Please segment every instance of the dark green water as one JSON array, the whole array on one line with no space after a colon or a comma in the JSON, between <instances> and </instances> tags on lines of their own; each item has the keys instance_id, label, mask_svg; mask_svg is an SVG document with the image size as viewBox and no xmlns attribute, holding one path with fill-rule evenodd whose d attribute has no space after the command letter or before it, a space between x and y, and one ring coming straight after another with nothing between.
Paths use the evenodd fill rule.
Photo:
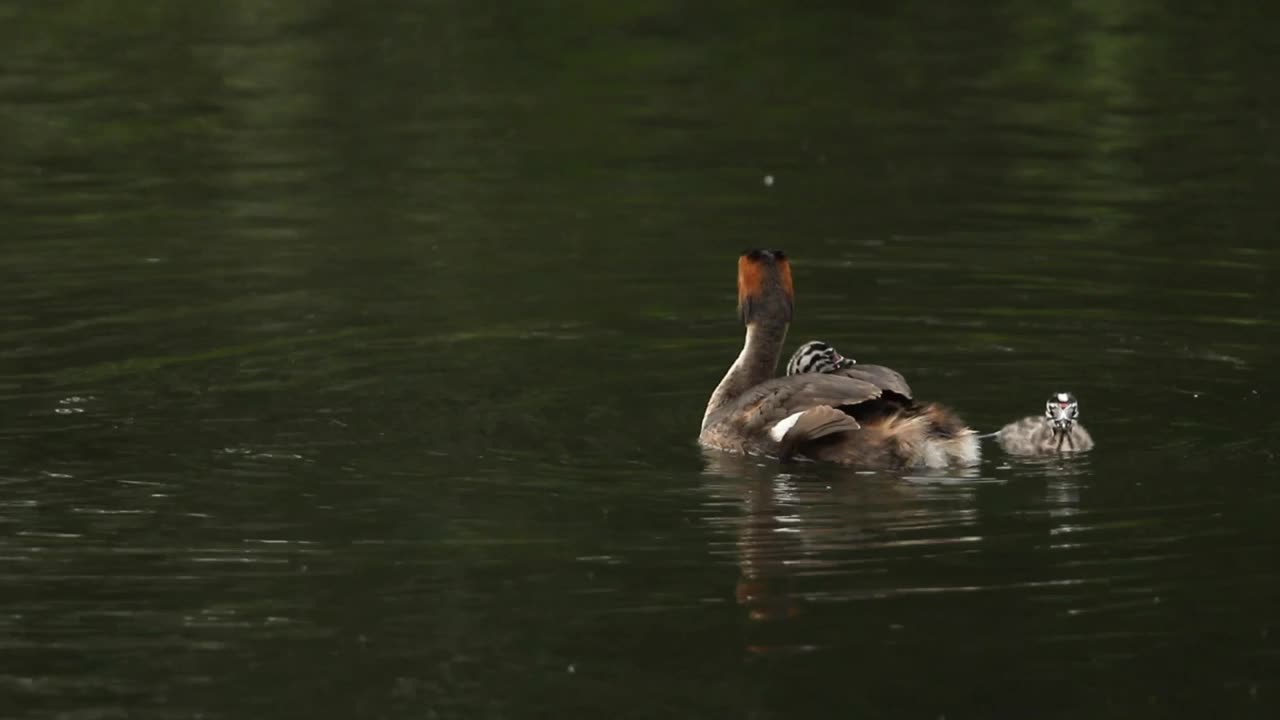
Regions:
<instances>
[{"instance_id":1,"label":"dark green water","mask_svg":"<svg viewBox=\"0 0 1280 720\"><path fill-rule=\"evenodd\" d=\"M1271 717L1280 705L1280 550L1276 391L1280 206L1280 6L1233 4L1203 14L1150 2L897 4L854 10L839 2L301 2L0 2L0 334L0 716L7 718L992 717ZM789 347L812 337L905 372L919 396L947 402L983 431L1039 409L1050 390L1074 390L1099 449L1076 461L1012 462L992 447L974 471L898 476L704 456L693 443L705 400L742 341L733 313L735 255L746 246L784 247L794 259L799 305Z\"/></svg>"}]
</instances>

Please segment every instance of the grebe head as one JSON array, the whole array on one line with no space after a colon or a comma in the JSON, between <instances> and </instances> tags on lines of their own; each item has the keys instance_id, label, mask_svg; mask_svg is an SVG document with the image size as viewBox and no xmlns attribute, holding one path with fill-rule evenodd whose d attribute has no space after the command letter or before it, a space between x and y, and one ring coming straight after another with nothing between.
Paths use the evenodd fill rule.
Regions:
<instances>
[{"instance_id":1,"label":"grebe head","mask_svg":"<svg viewBox=\"0 0 1280 720\"><path fill-rule=\"evenodd\" d=\"M786 375L793 375L807 373L831 373L854 365L856 361L850 358L845 358L829 344L819 341L811 341L800 346L792 356L787 366Z\"/></svg>"},{"instance_id":2,"label":"grebe head","mask_svg":"<svg viewBox=\"0 0 1280 720\"><path fill-rule=\"evenodd\" d=\"M745 325L761 324L776 325L785 325L791 321L794 299L794 292L789 262L782 251L757 249L744 252L739 258L738 269L738 308L740 317Z\"/></svg>"},{"instance_id":3,"label":"grebe head","mask_svg":"<svg viewBox=\"0 0 1280 720\"><path fill-rule=\"evenodd\" d=\"M1068 431L1079 416L1079 405L1074 395L1064 392L1052 394L1046 403L1045 416L1057 431Z\"/></svg>"}]
</instances>

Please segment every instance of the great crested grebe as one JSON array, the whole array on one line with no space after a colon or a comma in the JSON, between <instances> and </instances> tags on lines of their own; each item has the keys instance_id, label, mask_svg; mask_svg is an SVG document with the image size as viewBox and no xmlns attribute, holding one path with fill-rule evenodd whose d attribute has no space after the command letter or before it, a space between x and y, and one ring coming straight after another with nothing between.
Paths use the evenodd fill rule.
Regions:
<instances>
[{"instance_id":1,"label":"great crested grebe","mask_svg":"<svg viewBox=\"0 0 1280 720\"><path fill-rule=\"evenodd\" d=\"M1030 416L1009 424L996 433L997 441L1007 453L1019 455L1049 455L1067 452L1084 452L1093 448L1094 443L1089 433L1077 421L1079 417L1079 405L1074 395L1064 392L1052 394L1046 403L1044 415Z\"/></svg>"},{"instance_id":2,"label":"great crested grebe","mask_svg":"<svg viewBox=\"0 0 1280 720\"><path fill-rule=\"evenodd\" d=\"M740 256L738 266L738 310L746 329L744 347L711 396L702 423L699 442L706 447L732 452L802 458L863 466L918 466L939 467L954 463L974 464L980 456L976 435L952 412L938 405L916 403L902 376L887 368L840 363L834 372L809 372L774 378L793 308L794 290L787 256L776 250L752 250Z\"/></svg>"}]
</instances>

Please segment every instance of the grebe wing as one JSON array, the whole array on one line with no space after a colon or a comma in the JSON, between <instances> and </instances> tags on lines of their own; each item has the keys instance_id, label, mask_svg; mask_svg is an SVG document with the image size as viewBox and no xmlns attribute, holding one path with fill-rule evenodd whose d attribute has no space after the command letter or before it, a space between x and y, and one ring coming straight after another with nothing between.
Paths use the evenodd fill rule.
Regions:
<instances>
[{"instance_id":1,"label":"grebe wing","mask_svg":"<svg viewBox=\"0 0 1280 720\"><path fill-rule=\"evenodd\" d=\"M852 406L880 398L883 391L875 385L858 379L830 374L802 374L771 379L748 390L726 409L725 419L740 425L743 432L754 435L764 433L790 417L811 409L823 406L837 410L843 406ZM845 429L857 429L855 423Z\"/></svg>"},{"instance_id":2,"label":"grebe wing","mask_svg":"<svg viewBox=\"0 0 1280 720\"><path fill-rule=\"evenodd\" d=\"M865 382L884 390L893 392L909 400L913 398L911 389L903 376L896 371L884 366L858 364L829 373L831 374L851 378Z\"/></svg>"}]
</instances>

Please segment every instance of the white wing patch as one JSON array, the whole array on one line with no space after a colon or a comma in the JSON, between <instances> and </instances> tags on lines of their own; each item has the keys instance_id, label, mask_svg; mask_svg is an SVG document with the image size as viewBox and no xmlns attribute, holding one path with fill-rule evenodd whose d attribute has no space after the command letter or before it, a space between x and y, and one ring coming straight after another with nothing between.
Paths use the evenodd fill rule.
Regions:
<instances>
[{"instance_id":1,"label":"white wing patch","mask_svg":"<svg viewBox=\"0 0 1280 720\"><path fill-rule=\"evenodd\" d=\"M768 430L768 434L775 442L781 442L789 430L793 427L800 417L806 411L802 411L793 414L780 421Z\"/></svg>"}]
</instances>

